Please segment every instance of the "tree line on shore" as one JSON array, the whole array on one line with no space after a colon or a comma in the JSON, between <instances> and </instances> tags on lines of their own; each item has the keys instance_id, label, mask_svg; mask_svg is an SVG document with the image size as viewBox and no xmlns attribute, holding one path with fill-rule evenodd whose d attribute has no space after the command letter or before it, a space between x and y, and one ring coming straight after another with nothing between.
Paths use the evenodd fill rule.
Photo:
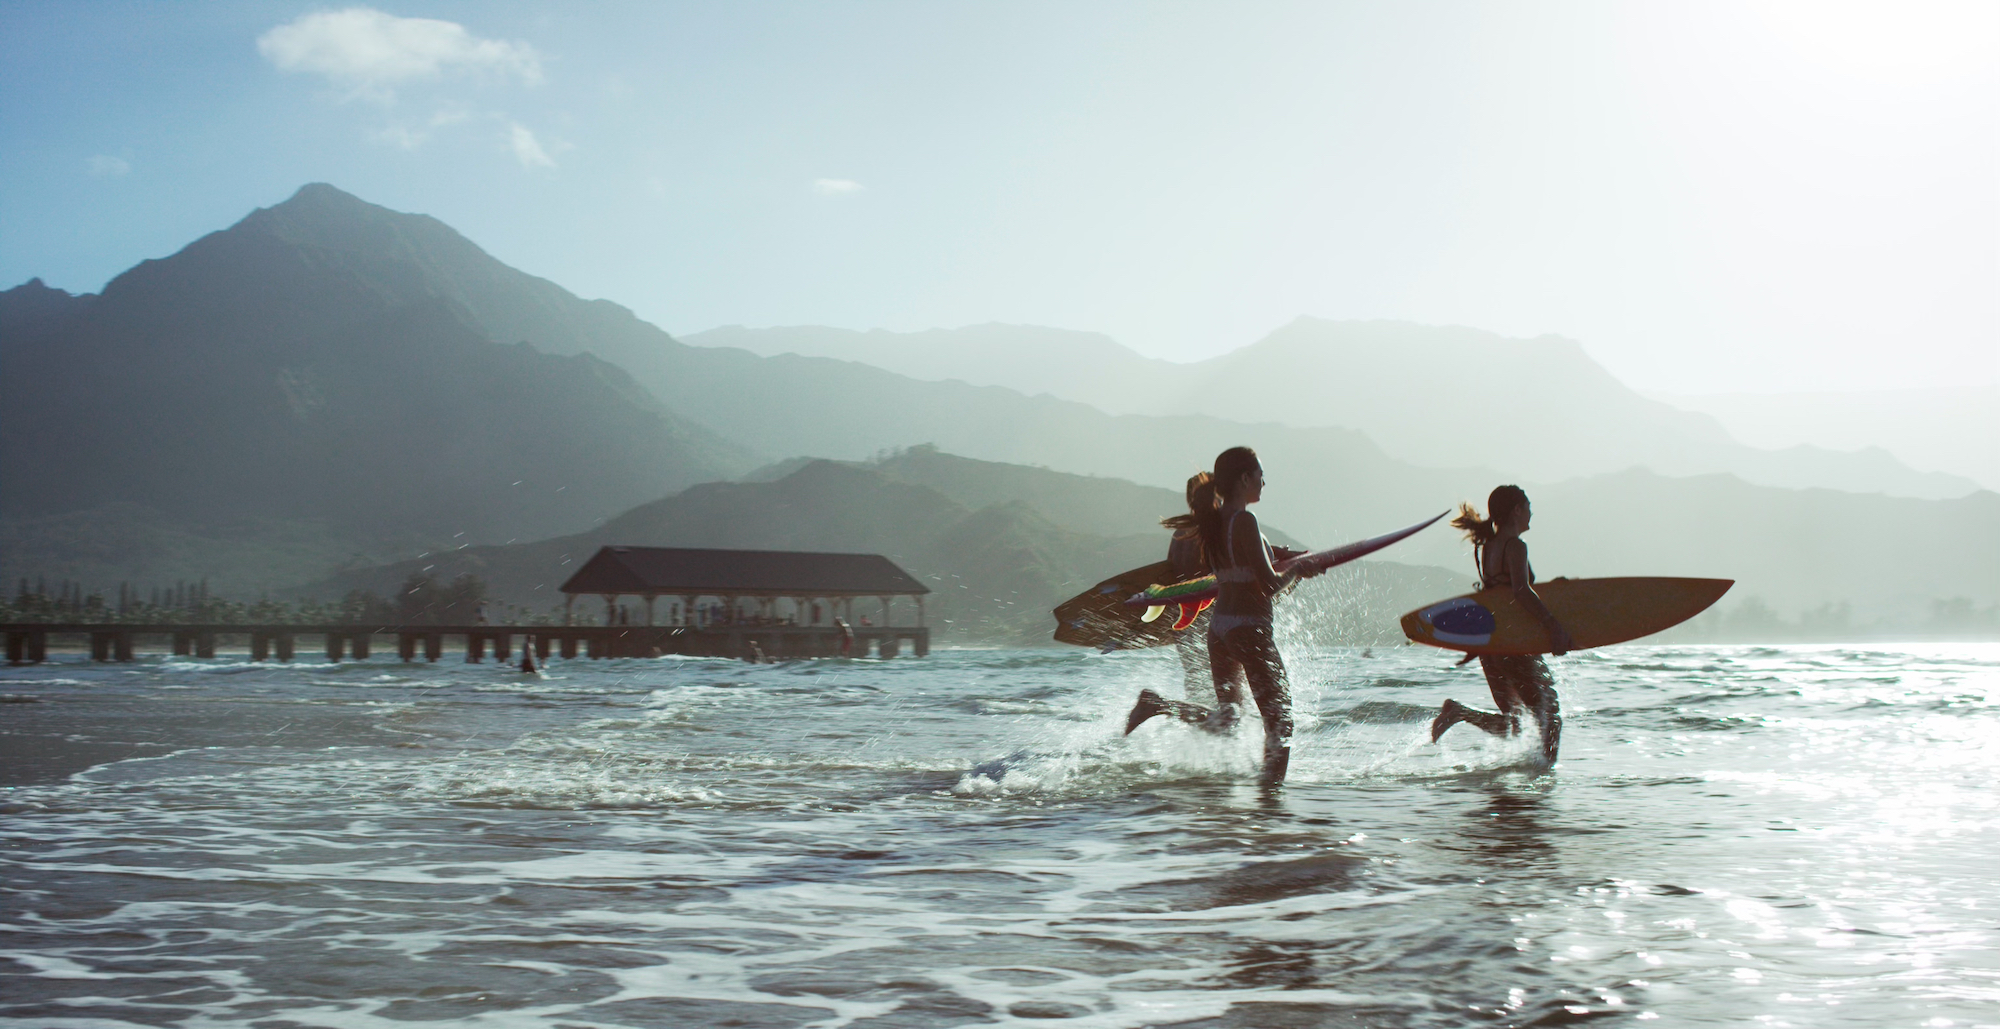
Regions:
<instances>
[{"instance_id":1,"label":"tree line on shore","mask_svg":"<svg viewBox=\"0 0 2000 1029\"><path fill-rule=\"evenodd\" d=\"M207 579L142 589L122 581L111 594L70 580L59 580L52 592L46 580L21 578L11 599L0 596L0 622L21 623L272 625L297 624L464 625L485 619L512 624L554 624L555 612L535 613L511 604L489 605L487 584L478 576L464 573L442 583L427 574L411 573L392 598L359 588L336 600L277 600L264 596L250 602L211 594Z\"/></svg>"}]
</instances>

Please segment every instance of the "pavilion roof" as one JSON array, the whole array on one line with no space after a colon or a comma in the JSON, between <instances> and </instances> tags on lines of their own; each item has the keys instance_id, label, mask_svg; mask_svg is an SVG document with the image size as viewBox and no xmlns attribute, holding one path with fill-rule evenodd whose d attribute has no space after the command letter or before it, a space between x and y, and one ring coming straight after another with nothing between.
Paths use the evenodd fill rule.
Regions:
<instances>
[{"instance_id":1,"label":"pavilion roof","mask_svg":"<svg viewBox=\"0 0 2000 1029\"><path fill-rule=\"evenodd\" d=\"M559 588L566 594L688 595L847 596L919 595L932 591L885 557L869 554L620 546L604 546Z\"/></svg>"}]
</instances>

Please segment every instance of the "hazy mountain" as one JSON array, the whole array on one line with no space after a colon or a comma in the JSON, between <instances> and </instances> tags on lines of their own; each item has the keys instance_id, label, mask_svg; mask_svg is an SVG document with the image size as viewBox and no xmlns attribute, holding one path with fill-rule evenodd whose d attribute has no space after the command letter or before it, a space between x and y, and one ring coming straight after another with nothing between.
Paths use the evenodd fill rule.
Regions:
<instances>
[{"instance_id":1,"label":"hazy mountain","mask_svg":"<svg viewBox=\"0 0 2000 1029\"><path fill-rule=\"evenodd\" d=\"M1176 499L1172 493L1111 480L975 461L931 450L918 450L862 465L810 460L772 481L705 484L636 509L584 534L531 544L473 548L342 576L312 588L321 595L358 587L386 591L415 569L444 578L467 571L490 579L499 597L535 610L549 610L560 582L600 545L667 545L880 552L921 576L941 594L932 611L949 620L957 639L1032 641L1045 637L1048 607L1099 578L1159 558L1166 541L1154 514ZM1538 511L1528 540L1541 577L1674 573L1739 579L1724 607L1765 603L1787 616L1831 603L1848 603L1860 621L1917 616L1945 597L1964 597L1984 609L2000 599L2000 546L1986 529L2000 520L2000 494L1944 502L1758 487L1727 476L1671 478L1635 471L1550 485L1527 484ZM1392 633L1395 614L1473 586L1470 551L1456 535L1440 525L1389 551L1394 561L1368 560L1300 593L1313 618L1329 620L1331 638L1374 642ZM1331 491L1294 479L1261 508L1272 526L1331 499ZM1421 486L1436 511L1446 484ZM1375 532L1398 523L1378 515ZM1316 540L1328 545L1366 533Z\"/></svg>"},{"instance_id":2,"label":"hazy mountain","mask_svg":"<svg viewBox=\"0 0 2000 1029\"><path fill-rule=\"evenodd\" d=\"M1046 530L1052 550L1019 560L1087 580L1101 570L1086 554L1126 535L1149 557L1161 545L1155 519L1178 509L1180 483L1226 445L1257 446L1270 474L1264 518L1318 547L1380 533L1485 494L1497 481L1520 480L1537 496L1536 558L1545 573L1726 575L1785 611L1838 598L1864 607L1962 595L1986 604L2000 598L1999 495L1930 501L1753 486L1726 476L1675 478L1646 471L1538 478L1527 465L1483 466L1471 457L1503 434L1466 417L1467 394L1440 372L1441 444L1426 466L1395 458L1358 430L1231 421L1206 415L1111 415L1083 403L960 382L924 382L860 363L684 345L613 304L587 301L503 265L432 219L389 212L326 187L309 187L292 200L120 277L98 298L72 298L33 284L0 296L0 514L17 520L132 501L179 520L202 518L201 539L257 539L256 519L317 520L334 540L359 531L496 540L573 531L687 485L748 470L752 454L866 459L924 443L975 459L1145 484L1107 484L1100 494L1054 488L1020 469L942 462L918 450L869 474L943 497L953 526L981 510L1030 537ZM1294 364L1218 366L1217 379L1338 408L1355 389L1306 368L1317 329L1263 349ZM811 525L839 521L803 500L758 519L733 513L688 538L756 540L732 545L807 546ZM1437 528L1397 547L1401 561L1466 568L1464 545ZM1546 343L1547 379L1579 394L1599 374ZM1553 421L1541 430L1577 454L1596 454L1608 444ZM842 544L900 554L888 529ZM1266 418L1279 407L1263 394L1239 413ZM1666 411L1658 435L1694 418ZM741 482L729 496L776 498Z\"/></svg>"},{"instance_id":3,"label":"hazy mountain","mask_svg":"<svg viewBox=\"0 0 2000 1029\"><path fill-rule=\"evenodd\" d=\"M590 525L639 501L751 467L755 456L667 410L624 371L589 354L552 355L510 338L500 344L481 312L502 307L533 309L534 293L454 279L438 269L438 249L478 250L432 220L392 214L324 186L309 186L290 200L118 276L99 296L73 297L32 282L0 295L0 514L17 519L135 502L189 526L233 525L247 519L303 520L356 540L462 537L484 541L540 536Z\"/></svg>"},{"instance_id":4,"label":"hazy mountain","mask_svg":"<svg viewBox=\"0 0 2000 1029\"><path fill-rule=\"evenodd\" d=\"M975 385L999 385L1031 396L1043 394L1090 403L1112 413L1162 413L1151 394L1177 388L1186 375L1186 366L1144 357L1103 334L1027 325L988 324L958 328L905 332L849 330L818 326L756 328L726 326L679 337L686 344L703 347L734 347L765 356L792 354L860 362L920 380L960 380Z\"/></svg>"},{"instance_id":5,"label":"hazy mountain","mask_svg":"<svg viewBox=\"0 0 2000 1029\"><path fill-rule=\"evenodd\" d=\"M1737 438L1754 446L1777 449L1805 445L1836 450L1864 450L1875 447L1911 467L1969 477L1991 490L2000 487L2000 385L1988 384L1949 388L1779 394L1653 395L1662 402L1715 417Z\"/></svg>"},{"instance_id":6,"label":"hazy mountain","mask_svg":"<svg viewBox=\"0 0 2000 1029\"><path fill-rule=\"evenodd\" d=\"M1142 485L1121 479L1063 473L1044 468L977 460L946 453L932 445L911 447L869 465L875 471L897 481L925 486L968 508L978 509L997 504L1019 503L1063 530L1089 535L1119 537L1156 528L1160 519L1186 510L1184 492ZM1266 526L1266 534L1279 545L1295 545L1296 541L1276 526ZM1159 547L1165 548L1163 529Z\"/></svg>"},{"instance_id":7,"label":"hazy mountain","mask_svg":"<svg viewBox=\"0 0 2000 1029\"><path fill-rule=\"evenodd\" d=\"M1660 574L1709 575L1739 579L1731 603L1757 595L1787 614L1831 602L1848 602L1869 617L1920 610L1939 597L1967 597L1984 606L2000 600L2000 498L1990 491L1943 501L1752 486L1728 475L1672 478L1630 471L1611 475L1528 487L1535 501L1535 526L1528 536L1536 569L1543 577Z\"/></svg>"},{"instance_id":8,"label":"hazy mountain","mask_svg":"<svg viewBox=\"0 0 2000 1029\"><path fill-rule=\"evenodd\" d=\"M765 355L797 354L863 362L916 378L993 385L1087 403L1116 414L1204 414L1239 421L1272 420L1298 427L1342 427L1363 431L1393 457L1424 466L1487 465L1509 476L1547 481L1641 466L1669 475L1728 472L1760 484L1927 497L1961 497L1979 486L1962 476L1914 471L1883 451L1789 445L1773 450L1741 445L1716 419L1639 395L1598 365L1573 341L1550 335L1524 341L1473 329L1384 321L1340 322L1302 318L1248 346L1209 361L1178 364L1146 358L1101 335L1025 326L988 325L913 333L865 332L808 326L754 329L732 326L689 335L688 344L734 347ZM1506 431L1486 431L1472 413L1502 406Z\"/></svg>"}]
</instances>

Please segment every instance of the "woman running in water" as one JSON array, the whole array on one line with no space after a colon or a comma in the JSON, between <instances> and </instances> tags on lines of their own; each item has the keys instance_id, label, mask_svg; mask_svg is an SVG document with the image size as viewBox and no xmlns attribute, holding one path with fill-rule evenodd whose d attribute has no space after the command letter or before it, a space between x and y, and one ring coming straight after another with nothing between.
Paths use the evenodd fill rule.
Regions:
<instances>
[{"instance_id":1,"label":"woman running in water","mask_svg":"<svg viewBox=\"0 0 2000 1029\"><path fill-rule=\"evenodd\" d=\"M1573 648L1572 638L1533 590L1534 576L1528 560L1528 546L1519 537L1529 529L1532 511L1526 494L1516 485L1501 485L1489 494L1487 519L1481 519L1469 504L1462 504L1460 514L1450 523L1472 541L1482 589L1509 588L1526 610L1539 619L1549 633L1556 656ZM1540 730L1545 761L1552 766L1556 759L1561 725L1557 692L1547 667L1538 655L1480 656L1479 660L1499 713L1480 711L1447 699L1431 725L1431 738L1434 743L1452 726L1463 721L1496 736L1519 735L1521 713L1533 713Z\"/></svg>"},{"instance_id":2,"label":"woman running in water","mask_svg":"<svg viewBox=\"0 0 2000 1029\"><path fill-rule=\"evenodd\" d=\"M1272 565L1271 549L1248 506L1260 500L1265 477L1253 449L1236 446L1217 456L1213 473L1214 503L1193 513L1201 547L1217 577L1219 592L1211 613L1207 635L1210 669L1219 705L1214 711L1192 703L1168 701L1149 690L1143 691L1128 719L1127 734L1155 714L1171 712L1182 720L1216 733L1232 728L1244 703L1245 684L1258 707L1265 729L1263 783L1282 783L1288 770L1293 722L1286 674L1273 639L1270 599L1297 579L1319 574L1320 568L1279 574Z\"/></svg>"},{"instance_id":3,"label":"woman running in water","mask_svg":"<svg viewBox=\"0 0 2000 1029\"><path fill-rule=\"evenodd\" d=\"M1211 472L1202 471L1187 480L1184 494L1189 512L1160 519L1162 526L1173 531L1167 554L1167 583L1179 583L1209 574L1210 568L1201 543L1199 514L1217 505ZM1205 609L1175 640L1175 649L1183 671L1184 691L1189 695L1212 681L1205 642L1210 615ZM1171 711L1191 723L1204 724L1216 713L1202 706L1166 700L1153 690L1144 689L1128 718L1127 734L1153 715ZM1210 728L1226 728L1218 724Z\"/></svg>"},{"instance_id":4,"label":"woman running in water","mask_svg":"<svg viewBox=\"0 0 2000 1029\"><path fill-rule=\"evenodd\" d=\"M1199 472L1187 480L1185 494L1189 512L1161 519L1161 525L1173 531L1167 553L1170 584L1205 576L1210 570L1200 542L1198 512L1215 507L1215 494L1211 472ZM1206 650L1203 645L1209 621L1209 613L1205 610L1176 639L1175 646L1182 668L1185 688L1191 693L1210 679Z\"/></svg>"}]
</instances>

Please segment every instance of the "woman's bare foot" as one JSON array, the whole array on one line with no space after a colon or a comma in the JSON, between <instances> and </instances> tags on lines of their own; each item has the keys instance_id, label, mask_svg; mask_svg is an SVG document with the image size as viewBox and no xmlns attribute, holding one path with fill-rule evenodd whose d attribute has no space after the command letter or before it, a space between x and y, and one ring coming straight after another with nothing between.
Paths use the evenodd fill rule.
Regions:
<instances>
[{"instance_id":1,"label":"woman's bare foot","mask_svg":"<svg viewBox=\"0 0 2000 1029\"><path fill-rule=\"evenodd\" d=\"M1151 689L1142 689L1136 702L1128 716L1125 734L1129 735L1140 725L1152 717L1166 712L1168 707L1163 698Z\"/></svg>"},{"instance_id":2,"label":"woman's bare foot","mask_svg":"<svg viewBox=\"0 0 2000 1029\"><path fill-rule=\"evenodd\" d=\"M1430 738L1432 743L1436 743L1447 730L1464 719L1465 707L1454 699L1447 699L1430 726Z\"/></svg>"}]
</instances>

